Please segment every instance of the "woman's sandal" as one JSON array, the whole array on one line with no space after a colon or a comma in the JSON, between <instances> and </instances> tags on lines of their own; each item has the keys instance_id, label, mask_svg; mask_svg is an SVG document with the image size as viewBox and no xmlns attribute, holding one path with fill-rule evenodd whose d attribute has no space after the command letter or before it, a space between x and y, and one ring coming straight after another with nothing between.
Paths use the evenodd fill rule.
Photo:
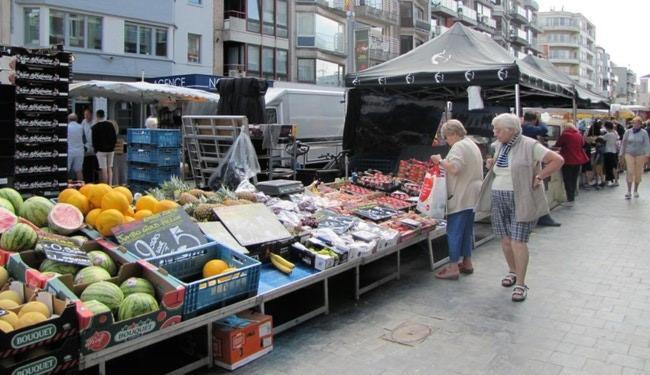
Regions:
<instances>
[{"instance_id":1,"label":"woman's sandal","mask_svg":"<svg viewBox=\"0 0 650 375\"><path fill-rule=\"evenodd\" d=\"M474 271L474 269L465 267L463 263L461 261L458 265L459 271L460 273L468 275L473 273Z\"/></svg>"},{"instance_id":2,"label":"woman's sandal","mask_svg":"<svg viewBox=\"0 0 650 375\"><path fill-rule=\"evenodd\" d=\"M524 301L527 297L528 286L524 285L516 285L513 289L512 297L512 301L516 302L520 302Z\"/></svg>"},{"instance_id":3,"label":"woman's sandal","mask_svg":"<svg viewBox=\"0 0 650 375\"><path fill-rule=\"evenodd\" d=\"M449 272L448 268L445 267L445 268L435 273L435 277L439 279L450 280L458 280L459 278L459 273L453 273Z\"/></svg>"},{"instance_id":4,"label":"woman's sandal","mask_svg":"<svg viewBox=\"0 0 650 375\"><path fill-rule=\"evenodd\" d=\"M504 287L509 287L513 286L516 282L517 277L515 273L511 272L510 272L502 279L501 284Z\"/></svg>"}]
</instances>

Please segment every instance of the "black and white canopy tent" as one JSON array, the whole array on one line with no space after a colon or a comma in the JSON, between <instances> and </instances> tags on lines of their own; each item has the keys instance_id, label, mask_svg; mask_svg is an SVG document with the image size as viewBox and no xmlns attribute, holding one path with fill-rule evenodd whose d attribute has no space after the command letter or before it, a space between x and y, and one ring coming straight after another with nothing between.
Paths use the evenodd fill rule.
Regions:
<instances>
[{"instance_id":1,"label":"black and white canopy tent","mask_svg":"<svg viewBox=\"0 0 650 375\"><path fill-rule=\"evenodd\" d=\"M361 72L348 74L345 81L348 91L347 110L344 135L344 149L373 158L378 154L394 160L413 156L418 157L431 150L431 142L448 102L454 102L454 115L465 123L466 127L476 129L475 134L490 136L489 120L495 113L525 106L548 107L572 107L574 95L573 86L553 75L516 60L513 56L487 35L457 23L440 36L399 57ZM482 112L464 110L466 117L458 117L457 109L467 108L468 89L473 86L480 86L480 97L488 108Z\"/></svg>"}]
</instances>

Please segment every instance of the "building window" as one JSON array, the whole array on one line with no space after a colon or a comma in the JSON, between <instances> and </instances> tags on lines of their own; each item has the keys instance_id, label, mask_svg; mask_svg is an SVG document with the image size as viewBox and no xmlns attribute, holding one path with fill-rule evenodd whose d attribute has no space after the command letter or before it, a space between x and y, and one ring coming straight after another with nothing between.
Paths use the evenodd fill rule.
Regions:
<instances>
[{"instance_id":1,"label":"building window","mask_svg":"<svg viewBox=\"0 0 650 375\"><path fill-rule=\"evenodd\" d=\"M275 0L263 0L263 33L269 35L275 35Z\"/></svg>"},{"instance_id":2,"label":"building window","mask_svg":"<svg viewBox=\"0 0 650 375\"><path fill-rule=\"evenodd\" d=\"M201 37L200 35L188 33L188 46L187 59L188 63L195 63L199 64L201 61L201 52L200 54L201 46Z\"/></svg>"},{"instance_id":3,"label":"building window","mask_svg":"<svg viewBox=\"0 0 650 375\"><path fill-rule=\"evenodd\" d=\"M259 76L260 70L260 47L256 45L247 45L247 72L252 76Z\"/></svg>"},{"instance_id":4,"label":"building window","mask_svg":"<svg viewBox=\"0 0 650 375\"><path fill-rule=\"evenodd\" d=\"M276 49L276 74L278 79L287 79L287 75L288 69L287 65L288 63L288 50Z\"/></svg>"},{"instance_id":5,"label":"building window","mask_svg":"<svg viewBox=\"0 0 650 375\"><path fill-rule=\"evenodd\" d=\"M273 79L274 77L274 49L265 47L262 51L262 68L264 78Z\"/></svg>"},{"instance_id":6,"label":"building window","mask_svg":"<svg viewBox=\"0 0 650 375\"><path fill-rule=\"evenodd\" d=\"M341 86L343 82L344 70L344 66L331 62L318 59L298 59L298 80L301 82L307 82L322 85L337 86Z\"/></svg>"},{"instance_id":7,"label":"building window","mask_svg":"<svg viewBox=\"0 0 650 375\"><path fill-rule=\"evenodd\" d=\"M141 25L129 23L125 23L124 48L125 53L129 53L146 55L162 57L167 57L167 30L150 26Z\"/></svg>"},{"instance_id":8,"label":"building window","mask_svg":"<svg viewBox=\"0 0 650 375\"><path fill-rule=\"evenodd\" d=\"M403 54L408 52L413 49L413 40L412 36L407 35L403 35L401 36L400 37L400 54Z\"/></svg>"},{"instance_id":9,"label":"building window","mask_svg":"<svg viewBox=\"0 0 650 375\"><path fill-rule=\"evenodd\" d=\"M24 41L25 45L40 45L40 10L37 8L24 8Z\"/></svg>"},{"instance_id":10,"label":"building window","mask_svg":"<svg viewBox=\"0 0 650 375\"><path fill-rule=\"evenodd\" d=\"M288 15L287 0L277 0L276 9L276 34L278 37L287 38L288 36Z\"/></svg>"},{"instance_id":11,"label":"building window","mask_svg":"<svg viewBox=\"0 0 650 375\"><path fill-rule=\"evenodd\" d=\"M50 19L49 36L49 43L52 45L62 45L75 48L84 48L102 50L102 18L99 17L68 13L56 10L50 10L49 21Z\"/></svg>"},{"instance_id":12,"label":"building window","mask_svg":"<svg viewBox=\"0 0 650 375\"><path fill-rule=\"evenodd\" d=\"M50 10L50 15L49 17L50 21L49 44L52 45L65 45L65 13L60 11Z\"/></svg>"},{"instance_id":13,"label":"building window","mask_svg":"<svg viewBox=\"0 0 650 375\"><path fill-rule=\"evenodd\" d=\"M260 12L260 8L259 4L261 0L247 0L247 31L259 33L260 31L260 19L261 21Z\"/></svg>"},{"instance_id":14,"label":"building window","mask_svg":"<svg viewBox=\"0 0 650 375\"><path fill-rule=\"evenodd\" d=\"M344 25L343 24L328 18L310 13L297 13L297 47L315 47L319 49L339 53L345 53Z\"/></svg>"}]
</instances>

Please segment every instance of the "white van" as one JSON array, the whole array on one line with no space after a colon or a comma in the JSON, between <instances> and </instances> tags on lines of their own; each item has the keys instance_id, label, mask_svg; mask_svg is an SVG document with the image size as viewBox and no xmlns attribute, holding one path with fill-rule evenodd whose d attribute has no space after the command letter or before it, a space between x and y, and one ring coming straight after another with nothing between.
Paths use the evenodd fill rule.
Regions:
<instances>
[{"instance_id":1,"label":"white van","mask_svg":"<svg viewBox=\"0 0 650 375\"><path fill-rule=\"evenodd\" d=\"M309 165L325 161L324 156L328 154L335 155L342 150L342 141L345 118L345 88L321 86L275 81L273 87L269 88L265 96L266 108L266 123L292 124L297 126L297 139L311 147L309 153L303 157L299 158L299 163L303 165Z\"/></svg>"}]
</instances>

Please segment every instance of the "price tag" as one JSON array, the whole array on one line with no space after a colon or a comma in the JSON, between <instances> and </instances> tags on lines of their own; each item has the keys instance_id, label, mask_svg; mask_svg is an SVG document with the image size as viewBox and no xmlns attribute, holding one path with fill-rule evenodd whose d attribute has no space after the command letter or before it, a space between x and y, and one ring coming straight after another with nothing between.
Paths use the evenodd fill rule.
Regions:
<instances>
[{"instance_id":1,"label":"price tag","mask_svg":"<svg viewBox=\"0 0 650 375\"><path fill-rule=\"evenodd\" d=\"M90 266L92 265L88 257L87 253L82 250L71 240L62 237L49 235L44 235L39 238L37 249L43 251L48 259L64 263L73 264L84 266Z\"/></svg>"},{"instance_id":2,"label":"price tag","mask_svg":"<svg viewBox=\"0 0 650 375\"><path fill-rule=\"evenodd\" d=\"M168 210L156 215L116 227L113 231L118 242L133 254L141 258L145 259L168 254L202 245L208 242L197 224L193 222L181 206L173 210Z\"/></svg>"}]
</instances>

